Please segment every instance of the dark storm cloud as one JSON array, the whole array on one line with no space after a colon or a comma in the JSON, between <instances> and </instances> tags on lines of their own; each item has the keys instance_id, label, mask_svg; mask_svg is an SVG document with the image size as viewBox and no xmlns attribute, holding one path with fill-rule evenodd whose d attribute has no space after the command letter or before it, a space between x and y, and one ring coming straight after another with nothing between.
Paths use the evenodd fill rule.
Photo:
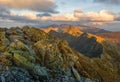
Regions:
<instances>
[{"instance_id":1,"label":"dark storm cloud","mask_svg":"<svg viewBox=\"0 0 120 82\"><path fill-rule=\"evenodd\" d=\"M16 15L15 16L7 15L2 15L1 18L3 20L8 19L6 20L11 20L16 22L27 23L39 23L41 21L37 20L32 20L24 16L20 16Z\"/></svg>"},{"instance_id":2,"label":"dark storm cloud","mask_svg":"<svg viewBox=\"0 0 120 82\"><path fill-rule=\"evenodd\" d=\"M19 22L23 22L24 24L24 22L29 23L38 23L40 21L38 20L32 20L24 16L12 15L11 14L8 8L4 7L5 6L0 6L0 19L3 20L10 20Z\"/></svg>"},{"instance_id":3,"label":"dark storm cloud","mask_svg":"<svg viewBox=\"0 0 120 82\"><path fill-rule=\"evenodd\" d=\"M1 6L0 7L0 16L5 15L9 15L10 13L9 9L5 8L7 7Z\"/></svg>"},{"instance_id":4,"label":"dark storm cloud","mask_svg":"<svg viewBox=\"0 0 120 82\"><path fill-rule=\"evenodd\" d=\"M120 0L94 0L94 2L102 3L114 5L119 5L120 4Z\"/></svg>"},{"instance_id":5,"label":"dark storm cloud","mask_svg":"<svg viewBox=\"0 0 120 82\"><path fill-rule=\"evenodd\" d=\"M41 14L37 14L38 17L48 16L52 16L51 15L50 13L43 13Z\"/></svg>"},{"instance_id":6,"label":"dark storm cloud","mask_svg":"<svg viewBox=\"0 0 120 82\"><path fill-rule=\"evenodd\" d=\"M116 21L120 21L120 12L116 17L115 19Z\"/></svg>"}]
</instances>

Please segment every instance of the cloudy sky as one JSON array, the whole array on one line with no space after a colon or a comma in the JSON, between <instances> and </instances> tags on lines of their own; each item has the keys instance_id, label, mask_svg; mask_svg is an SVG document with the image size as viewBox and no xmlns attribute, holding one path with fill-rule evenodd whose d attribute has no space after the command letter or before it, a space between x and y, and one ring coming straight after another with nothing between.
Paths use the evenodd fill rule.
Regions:
<instances>
[{"instance_id":1,"label":"cloudy sky","mask_svg":"<svg viewBox=\"0 0 120 82\"><path fill-rule=\"evenodd\" d=\"M67 24L84 25L97 27L109 30L116 31L120 31L120 0L0 0L0 26L3 27L19 26L30 25L38 27L47 26L53 24Z\"/></svg>"}]
</instances>

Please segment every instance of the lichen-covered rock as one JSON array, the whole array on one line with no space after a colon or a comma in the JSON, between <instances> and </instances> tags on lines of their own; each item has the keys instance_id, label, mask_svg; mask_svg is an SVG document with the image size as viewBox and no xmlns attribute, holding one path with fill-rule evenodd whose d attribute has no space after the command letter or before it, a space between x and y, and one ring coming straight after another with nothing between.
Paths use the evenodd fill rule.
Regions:
<instances>
[{"instance_id":1,"label":"lichen-covered rock","mask_svg":"<svg viewBox=\"0 0 120 82\"><path fill-rule=\"evenodd\" d=\"M34 68L34 73L35 73L41 76L44 76L48 77L49 76L47 72L47 69L44 67L40 67L39 65L35 65Z\"/></svg>"},{"instance_id":2,"label":"lichen-covered rock","mask_svg":"<svg viewBox=\"0 0 120 82\"><path fill-rule=\"evenodd\" d=\"M23 27L23 31L27 36L30 41L35 42L36 42L43 39L54 39L56 37L50 36L52 35L47 34L41 30L38 29L33 27L29 28L27 27ZM58 38L56 38L56 39L57 39Z\"/></svg>"},{"instance_id":3,"label":"lichen-covered rock","mask_svg":"<svg viewBox=\"0 0 120 82\"><path fill-rule=\"evenodd\" d=\"M34 65L33 63L32 63L26 58L18 54L14 53L13 58L15 64L19 66L24 67L28 69L33 69Z\"/></svg>"},{"instance_id":4,"label":"lichen-covered rock","mask_svg":"<svg viewBox=\"0 0 120 82\"><path fill-rule=\"evenodd\" d=\"M40 61L41 65L47 66L53 68L57 68L61 67L63 61L61 55L62 57L62 55L59 50L56 43L51 44L53 43L51 43L47 40L40 40L42 41L38 41L38 42L34 44L34 50L35 50L37 54L35 55L37 55L39 59L38 60Z\"/></svg>"},{"instance_id":5,"label":"lichen-covered rock","mask_svg":"<svg viewBox=\"0 0 120 82\"><path fill-rule=\"evenodd\" d=\"M49 40L51 41L47 40L40 40L42 41L37 41L39 42L35 43L33 47L36 52L36 54L38 57L38 61L39 61L41 65L45 66L51 69L57 69L62 68L69 67L69 62L67 61L75 62L77 60L77 56L74 55L74 57L71 55L73 55L71 49L66 46L67 45L63 45L62 46L61 41L55 41Z\"/></svg>"},{"instance_id":6,"label":"lichen-covered rock","mask_svg":"<svg viewBox=\"0 0 120 82\"><path fill-rule=\"evenodd\" d=\"M30 75L28 71L22 68L14 67L10 67L8 70L4 71L3 72L0 77L0 82L37 82L32 78L34 77Z\"/></svg>"},{"instance_id":7,"label":"lichen-covered rock","mask_svg":"<svg viewBox=\"0 0 120 82\"><path fill-rule=\"evenodd\" d=\"M6 47L9 45L9 41L6 37L4 30L3 32L0 32L0 52L4 52Z\"/></svg>"},{"instance_id":8,"label":"lichen-covered rock","mask_svg":"<svg viewBox=\"0 0 120 82\"><path fill-rule=\"evenodd\" d=\"M72 66L72 70L73 74L78 81L82 80L81 79L81 78L77 70L73 67Z\"/></svg>"}]
</instances>

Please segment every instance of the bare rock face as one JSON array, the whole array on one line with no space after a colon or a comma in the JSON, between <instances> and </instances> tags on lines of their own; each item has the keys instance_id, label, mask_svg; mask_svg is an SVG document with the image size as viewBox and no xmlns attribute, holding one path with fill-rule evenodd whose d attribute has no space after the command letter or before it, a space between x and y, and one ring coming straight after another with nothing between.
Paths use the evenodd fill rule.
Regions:
<instances>
[{"instance_id":1,"label":"bare rock face","mask_svg":"<svg viewBox=\"0 0 120 82\"><path fill-rule=\"evenodd\" d=\"M117 46L106 42L107 43L103 43L99 46L102 46L102 50L100 58L89 58L80 53L77 52L69 47L67 42L64 40L62 40L46 33L36 28L30 27L32 28L25 26L27 27L19 28L1 29L0 32L0 81L3 82L45 82L43 81L52 82L102 82L118 82L120 79L119 80L120 74L119 70L120 68L119 61L115 60L120 58L120 54L119 47L115 47ZM97 44L94 39L84 39L86 40L85 44L86 43L91 41L96 46L98 45ZM97 47L93 48L91 46L90 51L95 49L97 50ZM111 46L109 48L105 47L107 46ZM89 51L89 50L87 47L88 51Z\"/></svg>"}]
</instances>

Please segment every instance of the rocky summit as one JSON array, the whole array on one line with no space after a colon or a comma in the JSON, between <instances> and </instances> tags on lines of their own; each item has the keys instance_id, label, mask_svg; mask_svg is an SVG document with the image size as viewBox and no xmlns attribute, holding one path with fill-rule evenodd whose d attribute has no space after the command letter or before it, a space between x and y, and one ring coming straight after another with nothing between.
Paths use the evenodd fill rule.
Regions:
<instances>
[{"instance_id":1,"label":"rocky summit","mask_svg":"<svg viewBox=\"0 0 120 82\"><path fill-rule=\"evenodd\" d=\"M98 44L96 37L86 37L87 35L85 34L81 36L85 38L85 42L90 42L90 46L94 43L95 47L89 49L85 49L88 50L88 54L99 54L99 57L91 58L84 55L84 53L78 52L73 49L69 47L68 42L62 39L60 39L43 31L33 27L31 27L26 26L21 28L17 27L13 27L9 29L7 28L0 28L0 82L119 82L120 80L120 50L119 46L115 45L114 43L103 41ZM102 50L97 53L94 53L94 49L95 51ZM83 50L84 52L84 48L79 50ZM82 44L85 45L84 43Z\"/></svg>"}]
</instances>

